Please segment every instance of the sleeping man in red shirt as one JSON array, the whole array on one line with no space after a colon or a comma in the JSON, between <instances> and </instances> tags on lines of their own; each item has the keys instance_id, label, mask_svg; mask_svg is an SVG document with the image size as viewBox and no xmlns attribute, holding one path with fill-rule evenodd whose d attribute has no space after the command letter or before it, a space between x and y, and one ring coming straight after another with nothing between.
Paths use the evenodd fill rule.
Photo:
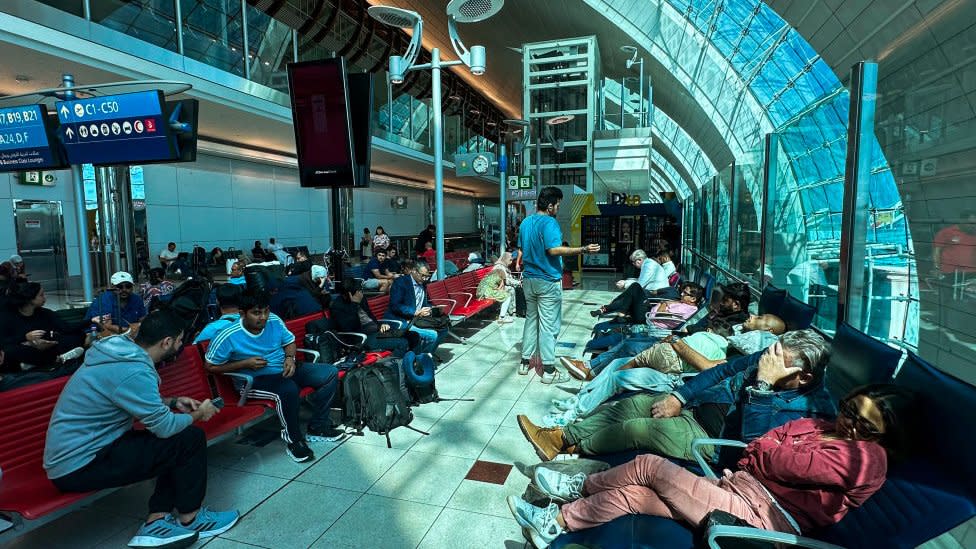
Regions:
<instances>
[{"instance_id":1,"label":"sleeping man in red shirt","mask_svg":"<svg viewBox=\"0 0 976 549\"><path fill-rule=\"evenodd\" d=\"M534 484L556 502L546 508L538 508L512 495L508 499L509 507L536 547L543 548L564 532L591 528L628 514L645 514L681 520L698 527L709 513L718 509L740 518L753 527L801 535L840 521L850 509L858 507L884 484L889 453L903 449L902 441L909 440L902 422L908 420L913 402L911 395L899 387L878 384L858 388L841 401L837 421L804 418L791 421L749 442L734 472L727 469L719 480L705 479L660 456L645 454L626 464L595 474L570 476L539 466L534 473Z\"/></svg>"}]
</instances>

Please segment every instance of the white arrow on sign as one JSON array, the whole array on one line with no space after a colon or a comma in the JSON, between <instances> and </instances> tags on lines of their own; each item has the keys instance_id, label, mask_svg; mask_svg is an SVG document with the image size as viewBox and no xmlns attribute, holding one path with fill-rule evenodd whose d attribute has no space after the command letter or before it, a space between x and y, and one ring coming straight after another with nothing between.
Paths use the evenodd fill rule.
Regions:
<instances>
[{"instance_id":1,"label":"white arrow on sign","mask_svg":"<svg viewBox=\"0 0 976 549\"><path fill-rule=\"evenodd\" d=\"M65 132L67 137L70 139L73 139L74 135L74 131L69 127L70 128L67 128Z\"/></svg>"},{"instance_id":2,"label":"white arrow on sign","mask_svg":"<svg viewBox=\"0 0 976 549\"><path fill-rule=\"evenodd\" d=\"M61 113L62 117L67 118L69 113L69 112L66 106L62 105L61 109Z\"/></svg>"}]
</instances>

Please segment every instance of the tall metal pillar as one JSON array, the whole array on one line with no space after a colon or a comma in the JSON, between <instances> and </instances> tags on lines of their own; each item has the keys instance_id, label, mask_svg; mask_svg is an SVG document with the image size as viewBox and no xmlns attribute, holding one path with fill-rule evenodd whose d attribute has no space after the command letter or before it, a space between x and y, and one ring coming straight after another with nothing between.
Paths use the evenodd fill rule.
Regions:
<instances>
[{"instance_id":1,"label":"tall metal pillar","mask_svg":"<svg viewBox=\"0 0 976 549\"><path fill-rule=\"evenodd\" d=\"M760 288L764 287L766 269L771 255L770 247L772 243L773 222L776 198L776 169L778 160L777 156L779 143L779 135L774 133L768 133L765 138L764 164L763 173L760 251L760 271L759 276Z\"/></svg>"},{"instance_id":2,"label":"tall metal pillar","mask_svg":"<svg viewBox=\"0 0 976 549\"><path fill-rule=\"evenodd\" d=\"M438 48L432 48L431 54L432 96L434 142L434 167L435 179L434 200L436 234L435 238L437 279L445 279L444 260L444 233L445 235L443 204L443 153L442 102L440 54Z\"/></svg>"},{"instance_id":3,"label":"tall metal pillar","mask_svg":"<svg viewBox=\"0 0 976 549\"><path fill-rule=\"evenodd\" d=\"M851 70L850 101L844 197L841 229L840 268L838 295L837 325L846 322L857 329L863 329L863 294L865 286L865 251L868 211L870 205L869 184L871 165L871 140L874 136L874 121L877 99L878 66L876 62L863 61L854 65Z\"/></svg>"},{"instance_id":4,"label":"tall metal pillar","mask_svg":"<svg viewBox=\"0 0 976 549\"><path fill-rule=\"evenodd\" d=\"M499 148L500 200L500 243L499 258L507 249L507 245L506 238L507 234L506 227L506 190L507 186L506 177L507 166L506 147L505 143L500 143Z\"/></svg>"},{"instance_id":5,"label":"tall metal pillar","mask_svg":"<svg viewBox=\"0 0 976 549\"><path fill-rule=\"evenodd\" d=\"M81 165L72 165L71 169L74 192L76 231L79 254L79 265L81 273L81 286L84 301L93 301L93 279L86 220L84 180ZM74 87L74 79L72 74L62 74L62 87L69 88ZM74 94L68 90L64 95L66 100L74 99Z\"/></svg>"}]
</instances>

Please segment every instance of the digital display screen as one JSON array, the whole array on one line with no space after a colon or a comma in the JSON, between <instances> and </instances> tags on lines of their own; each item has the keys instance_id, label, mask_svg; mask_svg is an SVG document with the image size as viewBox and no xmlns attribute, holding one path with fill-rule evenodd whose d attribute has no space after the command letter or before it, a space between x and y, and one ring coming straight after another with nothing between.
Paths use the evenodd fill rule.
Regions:
<instances>
[{"instance_id":1,"label":"digital display screen","mask_svg":"<svg viewBox=\"0 0 976 549\"><path fill-rule=\"evenodd\" d=\"M57 148L51 146L51 134L48 124L53 124L53 120L48 120L46 108L42 105L28 105L24 106L0 109L0 172L54 169L65 168Z\"/></svg>"},{"instance_id":2,"label":"digital display screen","mask_svg":"<svg viewBox=\"0 0 976 549\"><path fill-rule=\"evenodd\" d=\"M141 92L77 100L58 102L55 107L61 124L61 134L68 161L72 164L133 164L174 159L175 153L164 111L163 94L157 90Z\"/></svg>"},{"instance_id":3,"label":"digital display screen","mask_svg":"<svg viewBox=\"0 0 976 549\"><path fill-rule=\"evenodd\" d=\"M305 187L347 187L357 185L357 173L353 144L344 60L340 57L331 59L289 64L288 69L293 121L296 138L301 185Z\"/></svg>"}]
</instances>

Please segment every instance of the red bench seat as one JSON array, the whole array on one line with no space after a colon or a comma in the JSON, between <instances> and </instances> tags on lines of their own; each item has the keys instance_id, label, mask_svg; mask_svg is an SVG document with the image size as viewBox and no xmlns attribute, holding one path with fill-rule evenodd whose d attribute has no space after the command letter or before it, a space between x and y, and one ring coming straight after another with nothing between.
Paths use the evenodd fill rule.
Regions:
<instances>
[{"instance_id":1,"label":"red bench seat","mask_svg":"<svg viewBox=\"0 0 976 549\"><path fill-rule=\"evenodd\" d=\"M87 497L92 493L61 493L48 479L42 465L44 448L49 421L61 392L70 377L64 377L4 392L0 401L0 415L4 422L0 444L0 467L3 471L3 477L0 483L0 511L16 513L28 520L34 520Z\"/></svg>"}]
</instances>

